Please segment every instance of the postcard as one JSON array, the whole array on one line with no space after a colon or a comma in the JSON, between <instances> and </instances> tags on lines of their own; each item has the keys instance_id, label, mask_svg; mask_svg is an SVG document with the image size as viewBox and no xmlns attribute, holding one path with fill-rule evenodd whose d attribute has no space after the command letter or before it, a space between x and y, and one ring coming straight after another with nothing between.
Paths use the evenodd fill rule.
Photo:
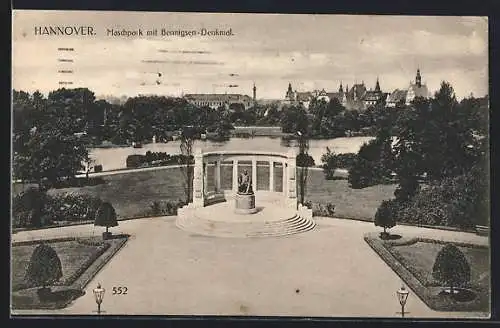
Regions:
<instances>
[{"instance_id":1,"label":"postcard","mask_svg":"<svg viewBox=\"0 0 500 328\"><path fill-rule=\"evenodd\" d=\"M11 315L161 315L273 316L328 318L490 318L491 309L488 52L488 19L484 17L269 14L14 10L12 36L12 112Z\"/></svg>"}]
</instances>

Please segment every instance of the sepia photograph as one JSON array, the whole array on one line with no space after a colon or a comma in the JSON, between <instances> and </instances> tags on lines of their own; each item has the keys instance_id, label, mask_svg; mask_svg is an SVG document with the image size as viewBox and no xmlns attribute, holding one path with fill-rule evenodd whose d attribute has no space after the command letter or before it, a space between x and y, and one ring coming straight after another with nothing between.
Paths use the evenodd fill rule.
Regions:
<instances>
[{"instance_id":1,"label":"sepia photograph","mask_svg":"<svg viewBox=\"0 0 500 328\"><path fill-rule=\"evenodd\" d=\"M12 10L10 315L15 317L48 315L129 316L206 316L425 319L489 319L491 315L491 285L488 18L476 16L439 16L290 14L36 10Z\"/></svg>"}]
</instances>

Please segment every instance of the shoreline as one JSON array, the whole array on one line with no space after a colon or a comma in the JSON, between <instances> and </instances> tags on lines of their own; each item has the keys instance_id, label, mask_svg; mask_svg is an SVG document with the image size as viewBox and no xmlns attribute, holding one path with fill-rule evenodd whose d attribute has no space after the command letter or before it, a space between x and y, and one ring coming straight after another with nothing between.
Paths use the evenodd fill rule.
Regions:
<instances>
[{"instance_id":1,"label":"shoreline","mask_svg":"<svg viewBox=\"0 0 500 328\"><path fill-rule=\"evenodd\" d=\"M279 138L290 141L299 139L294 134L283 132L279 134L273 133L267 133L251 135L240 136L236 135L232 135L228 138L223 140L208 138L204 139L200 138L195 138L194 141L223 142L229 142L233 139L251 139L263 137L266 138L277 139ZM334 137L324 136L314 136L308 137L309 141L319 141L339 139L360 138L375 138L375 136L369 135L354 135L352 136L338 136ZM132 144L102 144L98 145L89 145L85 147L88 149L97 149L130 148L134 148ZM152 141L140 142L143 146L147 145L162 144L168 144L172 142L178 142L179 138L174 140L153 142ZM140 149L144 147L142 147L135 149Z\"/></svg>"}]
</instances>

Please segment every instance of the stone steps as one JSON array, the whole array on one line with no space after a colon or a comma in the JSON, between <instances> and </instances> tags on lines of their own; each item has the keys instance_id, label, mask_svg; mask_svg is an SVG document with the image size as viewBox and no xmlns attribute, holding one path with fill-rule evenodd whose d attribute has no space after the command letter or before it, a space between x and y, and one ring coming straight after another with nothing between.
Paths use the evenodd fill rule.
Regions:
<instances>
[{"instance_id":1,"label":"stone steps","mask_svg":"<svg viewBox=\"0 0 500 328\"><path fill-rule=\"evenodd\" d=\"M239 238L264 237L270 237L285 236L299 233L309 231L315 228L316 224L313 220L303 218L297 215L290 218L270 221L244 221L240 222L234 221L218 221L196 217L193 212L177 218L176 224L180 229L198 234L211 236Z\"/></svg>"}]
</instances>

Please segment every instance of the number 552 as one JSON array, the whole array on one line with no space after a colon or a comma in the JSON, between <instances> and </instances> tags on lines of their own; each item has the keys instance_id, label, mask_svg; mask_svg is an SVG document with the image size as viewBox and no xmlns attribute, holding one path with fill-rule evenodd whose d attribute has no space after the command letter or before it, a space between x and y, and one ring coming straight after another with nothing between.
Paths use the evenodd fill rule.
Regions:
<instances>
[{"instance_id":1,"label":"number 552","mask_svg":"<svg viewBox=\"0 0 500 328\"><path fill-rule=\"evenodd\" d=\"M115 295L123 295L127 294L128 288L126 287L112 287L112 294Z\"/></svg>"}]
</instances>

